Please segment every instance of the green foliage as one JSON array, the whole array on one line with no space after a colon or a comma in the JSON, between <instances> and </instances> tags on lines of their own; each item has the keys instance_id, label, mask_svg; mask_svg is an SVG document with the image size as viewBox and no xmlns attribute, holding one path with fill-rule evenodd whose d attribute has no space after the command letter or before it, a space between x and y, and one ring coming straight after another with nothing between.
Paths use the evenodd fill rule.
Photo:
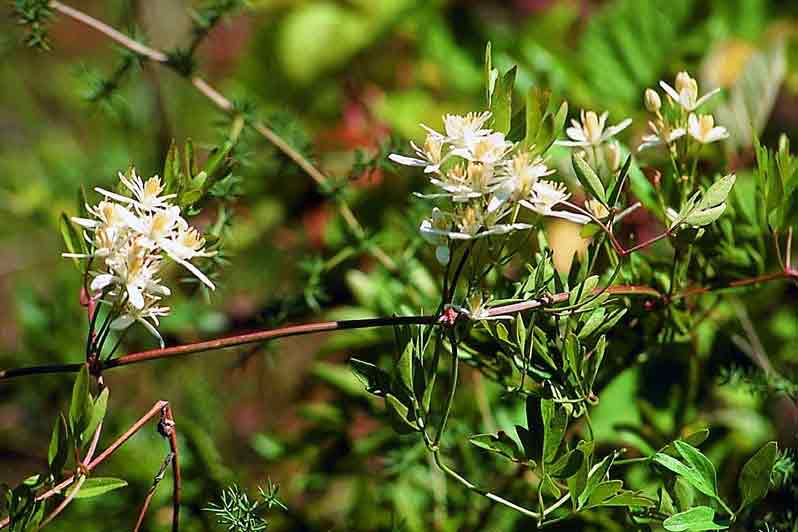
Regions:
<instances>
[{"instance_id":1,"label":"green foliage","mask_svg":"<svg viewBox=\"0 0 798 532\"><path fill-rule=\"evenodd\" d=\"M104 389L85 367L72 388L55 376L3 383L4 417L13 421L2 432L3 514L12 516L11 530L35 530L63 496L38 504L34 498L73 473L102 421L99 449L128 428L155 399L168 399L176 412L183 483L182 530L201 530L514 530L559 524L562 529L787 530L795 523L795 455L766 442L786 433L786 397L795 398L794 278L770 278L795 267L798 167L783 131L793 134L795 36L783 19L790 6L758 0L718 1L555 3L530 14L518 3L430 3L309 0L299 3L214 0L185 11L161 2L144 11L108 4L90 12L141 41L166 44L167 69L125 51L105 56L106 42L62 24L73 41L57 54L31 56L5 39L0 44L6 65L0 149L2 238L0 367L82 362L87 317L77 298L86 279L57 254L91 252L72 215L85 217L86 193L73 202L78 186L107 188L117 171L135 163L144 175L160 174L216 255L197 264L220 288L212 295L187 283L174 290L161 329L170 345L307 321L455 313L454 326L416 325L394 331L379 327L282 340L198 358L174 358L106 372ZM441 266L417 230L428 203L411 195L431 185L423 171L399 173L386 156L408 150L397 134L423 134L419 121L439 130L440 115L492 110L491 126L559 172L542 178L567 186L568 201L587 210L585 199L597 200L609 211L591 210L613 234L593 223L572 232L579 251L571 260L571 226L520 208L516 221L534 228L450 245L451 264ZM51 526L88 531L129 527L149 487L154 495L144 529L161 528L171 490L153 491L171 461L149 425L119 448L100 473L114 478L88 476L70 508ZM726 144L687 150L688 134L672 149L637 152L637 140L648 132L641 91L684 70L696 73L702 89L722 84L724 92L698 113L713 112L732 137ZM606 143L572 153L554 144L583 107L635 119L620 135L612 169ZM45 49L51 10L48 2L16 1L15 15L28 31L27 44ZM248 127L259 120L329 177L317 188L300 167ZM224 116L169 69L183 76L204 76L234 104ZM242 488L262 481L266 472L280 475L292 512L266 513L278 503L273 485L253 499ZM149 348L142 335L110 332L107 347L119 342L119 354ZM335 209L348 205L364 231L350 231ZM628 255L618 254L669 228L672 233ZM486 88L482 91L479 66L487 38ZM527 309L497 317L492 310L517 303ZM64 45L61 25L52 32L53 47ZM391 269L374 256L379 248L396 264ZM21 481L38 462L42 473ZM663 115L675 112L663 94Z\"/></svg>"},{"instance_id":2,"label":"green foliage","mask_svg":"<svg viewBox=\"0 0 798 532\"><path fill-rule=\"evenodd\" d=\"M260 500L250 499L246 492L236 485L225 488L221 493L221 499L219 503L212 503L204 510L214 515L218 524L223 526L227 530L235 532L255 532L266 530L270 524L262 517L275 506L286 509L276 496L280 488L269 481L267 489L259 488Z\"/></svg>"}]
</instances>

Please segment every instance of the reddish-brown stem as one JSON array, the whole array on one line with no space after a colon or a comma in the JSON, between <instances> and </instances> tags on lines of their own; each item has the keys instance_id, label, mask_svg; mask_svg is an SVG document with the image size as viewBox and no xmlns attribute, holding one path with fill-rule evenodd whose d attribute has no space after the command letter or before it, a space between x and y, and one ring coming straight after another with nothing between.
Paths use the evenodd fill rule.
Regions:
<instances>
[{"instance_id":1,"label":"reddish-brown stem","mask_svg":"<svg viewBox=\"0 0 798 532\"><path fill-rule=\"evenodd\" d=\"M170 405L166 405L161 412L161 420L159 424L159 432L169 441L170 451L161 469L155 478L146 496L138 515L136 524L134 528L134 532L138 532L142 525L153 496L158 485L163 477L166 468L171 464L173 475L173 505L172 532L178 532L179 528L179 514L181 495L181 480L179 464L179 455L176 436L176 428Z\"/></svg>"},{"instance_id":2,"label":"reddish-brown stem","mask_svg":"<svg viewBox=\"0 0 798 532\"><path fill-rule=\"evenodd\" d=\"M172 532L178 532L179 528L179 515L180 509L182 484L180 467L179 462L179 451L177 443L177 432L171 407L167 404L163 410L163 414L165 430L169 441L170 449L172 454L173 490L173 505Z\"/></svg>"},{"instance_id":3,"label":"reddish-brown stem","mask_svg":"<svg viewBox=\"0 0 798 532\"><path fill-rule=\"evenodd\" d=\"M155 492L154 486L150 489L149 489L138 515L137 521L135 526L132 532L139 532L150 504Z\"/></svg>"},{"instance_id":4,"label":"reddish-brown stem","mask_svg":"<svg viewBox=\"0 0 798 532\"><path fill-rule=\"evenodd\" d=\"M696 287L685 290L672 296L671 300L676 300L721 289L741 287L775 280L790 279L798 279L798 271L787 269L784 270L749 278L733 281L721 286Z\"/></svg>"},{"instance_id":5,"label":"reddish-brown stem","mask_svg":"<svg viewBox=\"0 0 798 532\"><path fill-rule=\"evenodd\" d=\"M321 322L289 326L160 349L156 349L125 355L101 364L100 370L109 369L149 361L263 342L280 338L340 330L399 325L429 325L438 323L439 315L417 315L415 316L372 318ZM798 279L798 270L785 270L760 276L733 281L724 285L689 289L672 296L669 301L666 295L651 287L634 285L620 285L594 290L616 295L648 296L664 304L677 299L721 289L741 287L758 283L786 279ZM517 313L567 301L571 293L564 292L537 299L489 308L487 312L488 316L496 316ZM37 366L11 369L0 371L0 381L28 375L77 372L84 365L76 364Z\"/></svg>"},{"instance_id":6,"label":"reddish-brown stem","mask_svg":"<svg viewBox=\"0 0 798 532\"><path fill-rule=\"evenodd\" d=\"M83 465L86 472L90 472L109 457L120 447L125 443L149 421L164 410L168 405L168 401L160 400L153 407L138 420L124 433L120 436L99 455ZM62 481L57 485L36 497L36 501L40 502L60 493L66 488L70 486L80 474L76 473ZM7 517L0 521L0 529L6 527L11 520Z\"/></svg>"}]
</instances>

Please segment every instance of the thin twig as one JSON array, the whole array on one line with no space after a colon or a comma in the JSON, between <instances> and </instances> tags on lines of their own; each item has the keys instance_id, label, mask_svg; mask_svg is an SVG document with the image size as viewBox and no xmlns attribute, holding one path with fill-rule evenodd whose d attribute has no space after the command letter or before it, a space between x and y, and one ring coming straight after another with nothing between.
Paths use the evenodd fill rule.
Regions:
<instances>
[{"instance_id":1,"label":"thin twig","mask_svg":"<svg viewBox=\"0 0 798 532\"><path fill-rule=\"evenodd\" d=\"M191 85L207 98L219 109L228 115L237 112L232 102L203 78L193 74L187 75L170 62L169 56L164 52L143 44L123 34L114 28L95 18L79 10L57 1L51 1L50 6L53 10L96 30L115 42L142 57L168 67L190 81ZM329 178L303 155L263 122L249 120L247 124L273 145L311 177L320 188L326 185ZM336 202L340 214L351 231L360 239L365 236L365 232L347 203L339 198ZM399 269L395 262L380 248L372 243L368 248L373 257L393 273Z\"/></svg>"},{"instance_id":2,"label":"thin twig","mask_svg":"<svg viewBox=\"0 0 798 532\"><path fill-rule=\"evenodd\" d=\"M170 447L170 451L173 456L171 464L173 476L173 494L172 499L173 503L172 522L172 532L178 532L179 528L179 517L181 498L182 484L180 467L179 462L179 449L177 443L177 435L176 426L171 408L167 403L162 412L162 422L159 428L168 439Z\"/></svg>"},{"instance_id":3,"label":"thin twig","mask_svg":"<svg viewBox=\"0 0 798 532\"><path fill-rule=\"evenodd\" d=\"M155 403L153 407L138 420L124 433L120 436L104 450L101 454L84 464L84 471L88 473L92 472L95 468L109 457L120 447L125 443L147 423L151 419L163 411L164 407L168 406L168 402L162 400ZM52 488L34 498L37 503L48 499L60 493L75 482L76 478L84 475L75 473ZM0 521L0 529L7 527L11 519L8 516Z\"/></svg>"}]
</instances>

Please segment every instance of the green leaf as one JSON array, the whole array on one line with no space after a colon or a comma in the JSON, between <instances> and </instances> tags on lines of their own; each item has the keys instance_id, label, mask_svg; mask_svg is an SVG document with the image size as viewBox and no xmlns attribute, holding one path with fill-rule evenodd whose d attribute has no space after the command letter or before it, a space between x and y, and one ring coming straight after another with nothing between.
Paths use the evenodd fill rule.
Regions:
<instances>
[{"instance_id":1,"label":"green leaf","mask_svg":"<svg viewBox=\"0 0 798 532\"><path fill-rule=\"evenodd\" d=\"M606 457L600 462L592 473L588 477L584 489L578 496L578 508L584 508L593 493L604 480L615 458L614 453Z\"/></svg>"},{"instance_id":2,"label":"green leaf","mask_svg":"<svg viewBox=\"0 0 798 532\"><path fill-rule=\"evenodd\" d=\"M124 480L116 478L104 477L93 477L85 480L79 491L74 498L77 499L85 499L99 496L114 490L122 488L129 484Z\"/></svg>"},{"instance_id":3,"label":"green leaf","mask_svg":"<svg viewBox=\"0 0 798 532\"><path fill-rule=\"evenodd\" d=\"M623 190L626 180L628 176L632 161L632 155L628 154L626 159L621 169L617 178L610 189L608 196L608 205L611 207L615 207Z\"/></svg>"},{"instance_id":4,"label":"green leaf","mask_svg":"<svg viewBox=\"0 0 798 532\"><path fill-rule=\"evenodd\" d=\"M604 500L600 505L606 507L612 506L635 507L652 507L656 506L656 501L642 493L637 491L624 490L609 498Z\"/></svg>"},{"instance_id":5,"label":"green leaf","mask_svg":"<svg viewBox=\"0 0 798 532\"><path fill-rule=\"evenodd\" d=\"M84 251L81 245L83 239L76 230L68 216L64 212L60 216L60 229L65 247L68 253L80 253ZM78 258L73 258L72 260L79 271L84 271Z\"/></svg>"},{"instance_id":6,"label":"green leaf","mask_svg":"<svg viewBox=\"0 0 798 532\"><path fill-rule=\"evenodd\" d=\"M713 492L706 494L717 496L717 481L715 468L711 461L697 448L681 440L676 440L674 444L678 452L689 466L700 475L705 483L710 486Z\"/></svg>"},{"instance_id":7,"label":"green leaf","mask_svg":"<svg viewBox=\"0 0 798 532\"><path fill-rule=\"evenodd\" d=\"M56 420L53 430L48 450L48 466L51 473L57 477L65 465L69 449L69 442L67 426L63 414L59 414Z\"/></svg>"},{"instance_id":8,"label":"green leaf","mask_svg":"<svg viewBox=\"0 0 798 532\"><path fill-rule=\"evenodd\" d=\"M418 431L419 427L417 422L414 417L414 414L409 406L404 404L394 395L389 393L385 397L386 404L394 422L394 428L401 433L408 433Z\"/></svg>"},{"instance_id":9,"label":"green leaf","mask_svg":"<svg viewBox=\"0 0 798 532\"><path fill-rule=\"evenodd\" d=\"M89 390L89 377L88 368L85 364L78 373L73 387L69 412L69 424L72 434L78 435L82 434L83 430L90 421L92 402Z\"/></svg>"},{"instance_id":10,"label":"green leaf","mask_svg":"<svg viewBox=\"0 0 798 532\"><path fill-rule=\"evenodd\" d=\"M710 224L718 219L722 215L727 205L723 203L719 205L702 210L696 209L683 220L684 223L697 227L702 227Z\"/></svg>"},{"instance_id":11,"label":"green leaf","mask_svg":"<svg viewBox=\"0 0 798 532\"><path fill-rule=\"evenodd\" d=\"M663 523L664 528L670 532L697 532L711 530L719 530L729 528L725 525L720 525L714 522L715 510L706 506L699 506L674 515L665 520Z\"/></svg>"},{"instance_id":12,"label":"green leaf","mask_svg":"<svg viewBox=\"0 0 798 532\"><path fill-rule=\"evenodd\" d=\"M717 486L716 475L714 467L707 457L691 445L677 440L674 444L677 450L687 464L659 451L652 460L682 477L697 490L706 495L717 498Z\"/></svg>"},{"instance_id":13,"label":"green leaf","mask_svg":"<svg viewBox=\"0 0 798 532\"><path fill-rule=\"evenodd\" d=\"M164 162L164 166L162 174L164 188L167 193L178 193L180 190L180 174L181 170L180 165L180 159L178 149L174 139L171 142Z\"/></svg>"},{"instance_id":14,"label":"green leaf","mask_svg":"<svg viewBox=\"0 0 798 532\"><path fill-rule=\"evenodd\" d=\"M592 442L581 441L577 446L576 449L581 451L583 455L583 459L576 473L570 476L567 480L568 485L573 507L575 511L579 506L579 499L584 491L587 483L594 443Z\"/></svg>"},{"instance_id":15,"label":"green leaf","mask_svg":"<svg viewBox=\"0 0 798 532\"><path fill-rule=\"evenodd\" d=\"M759 500L765 496L769 490L771 473L778 456L778 445L774 440L766 444L761 448L749 459L743 467L738 480L739 489L742 496L741 508Z\"/></svg>"},{"instance_id":16,"label":"green leaf","mask_svg":"<svg viewBox=\"0 0 798 532\"><path fill-rule=\"evenodd\" d=\"M537 397L528 396L526 400L526 408L527 428L517 426L516 430L527 457L531 459L538 459L543 456L544 446L544 433L542 411L541 399Z\"/></svg>"},{"instance_id":17,"label":"green leaf","mask_svg":"<svg viewBox=\"0 0 798 532\"><path fill-rule=\"evenodd\" d=\"M593 355L589 360L589 367L590 369L586 378L587 378L588 390L592 391L599 370L605 356L607 341L605 336L601 336L597 342L595 348Z\"/></svg>"},{"instance_id":18,"label":"green leaf","mask_svg":"<svg viewBox=\"0 0 798 532\"><path fill-rule=\"evenodd\" d=\"M356 377L364 384L368 392L382 397L390 391L390 376L383 370L375 365L365 361L354 358L350 359L351 368Z\"/></svg>"},{"instance_id":19,"label":"green leaf","mask_svg":"<svg viewBox=\"0 0 798 532\"><path fill-rule=\"evenodd\" d=\"M90 420L87 425L82 434L82 441L88 441L93 435L97 428L103 420L105 416L107 408L107 404L109 393L109 388L105 387L93 403L91 410Z\"/></svg>"},{"instance_id":20,"label":"green leaf","mask_svg":"<svg viewBox=\"0 0 798 532\"><path fill-rule=\"evenodd\" d=\"M575 152L572 156L572 164L576 175L580 183L593 197L597 199L606 206L607 202L605 188L597 174L584 159L584 157Z\"/></svg>"},{"instance_id":21,"label":"green leaf","mask_svg":"<svg viewBox=\"0 0 798 532\"><path fill-rule=\"evenodd\" d=\"M604 307L599 307L590 313L589 317L580 330L578 335L579 339L585 339L595 332L601 326L605 319L606 311Z\"/></svg>"},{"instance_id":22,"label":"green leaf","mask_svg":"<svg viewBox=\"0 0 798 532\"><path fill-rule=\"evenodd\" d=\"M521 315L521 313L516 315L515 323L516 339L518 347L522 354L526 355L526 348L527 333L525 324Z\"/></svg>"},{"instance_id":23,"label":"green leaf","mask_svg":"<svg viewBox=\"0 0 798 532\"><path fill-rule=\"evenodd\" d=\"M399 359L396 364L396 369L399 380L408 393L412 395L414 391L413 382L414 347L415 347L413 342L408 342Z\"/></svg>"},{"instance_id":24,"label":"green leaf","mask_svg":"<svg viewBox=\"0 0 798 532\"><path fill-rule=\"evenodd\" d=\"M593 491L588 500L585 508L589 508L598 506L602 506L605 500L609 499L618 494L622 491L623 481L619 480L607 480L599 483Z\"/></svg>"},{"instance_id":25,"label":"green leaf","mask_svg":"<svg viewBox=\"0 0 798 532\"><path fill-rule=\"evenodd\" d=\"M543 454L542 459L543 463L550 463L554 461L561 444L567 425L568 419L568 415L564 407L550 399L545 399L541 401L541 413L544 430L544 435Z\"/></svg>"},{"instance_id":26,"label":"green leaf","mask_svg":"<svg viewBox=\"0 0 798 532\"><path fill-rule=\"evenodd\" d=\"M498 78L494 91L491 98L490 107L492 114L492 129L506 135L510 130L512 115L512 98L517 67L512 67L505 75Z\"/></svg>"},{"instance_id":27,"label":"green leaf","mask_svg":"<svg viewBox=\"0 0 798 532\"><path fill-rule=\"evenodd\" d=\"M581 284L570 291L569 298L569 305L575 305L592 296L592 292L597 286L600 278L596 275L593 275L585 279Z\"/></svg>"},{"instance_id":28,"label":"green leaf","mask_svg":"<svg viewBox=\"0 0 798 532\"><path fill-rule=\"evenodd\" d=\"M520 449L515 441L504 431L500 431L494 434L480 434L474 435L469 438L470 443L476 446L501 455L515 462L526 462L524 454Z\"/></svg>"},{"instance_id":29,"label":"green leaf","mask_svg":"<svg viewBox=\"0 0 798 532\"><path fill-rule=\"evenodd\" d=\"M720 205L721 203L725 202L735 182L736 177L733 173L725 176L713 184L704 194L701 201L698 206L699 208L703 209Z\"/></svg>"},{"instance_id":30,"label":"green leaf","mask_svg":"<svg viewBox=\"0 0 798 532\"><path fill-rule=\"evenodd\" d=\"M567 479L577 474L586 458L582 450L577 448L564 454L555 462L547 467L547 473L554 478L563 479Z\"/></svg>"},{"instance_id":31,"label":"green leaf","mask_svg":"<svg viewBox=\"0 0 798 532\"><path fill-rule=\"evenodd\" d=\"M693 446L697 447L706 441L710 433L709 428L705 428L680 437L681 441L688 443ZM661 448L659 452L667 454L676 457L680 456L674 444L676 442L672 442Z\"/></svg>"},{"instance_id":32,"label":"green leaf","mask_svg":"<svg viewBox=\"0 0 798 532\"><path fill-rule=\"evenodd\" d=\"M581 345L576 335L570 332L565 339L564 348L567 364L574 376L578 378L581 376L581 364L582 360L581 353Z\"/></svg>"}]
</instances>

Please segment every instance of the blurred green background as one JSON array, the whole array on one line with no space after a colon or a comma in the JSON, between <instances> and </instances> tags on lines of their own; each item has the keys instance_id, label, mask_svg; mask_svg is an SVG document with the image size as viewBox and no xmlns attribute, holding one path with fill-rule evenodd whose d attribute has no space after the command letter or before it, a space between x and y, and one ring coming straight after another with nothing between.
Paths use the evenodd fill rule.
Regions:
<instances>
[{"instance_id":1,"label":"blurred green background","mask_svg":"<svg viewBox=\"0 0 798 532\"><path fill-rule=\"evenodd\" d=\"M170 300L174 313L163 321L162 331L169 345L277 324L331 317L416 312L422 304L434 306L435 267L428 251L413 259L420 244L415 233L424 206L409 196L422 183L381 164L386 149L422 134L419 121L438 128L441 114L479 109L483 101L484 43L493 42L494 63L505 69L516 63L520 89L539 85L568 100L572 109L609 109L612 124L629 115L636 123L624 136L633 142L645 132L642 91L688 67L705 89L722 86L728 95L714 111L733 136L726 149L741 172L752 164L750 122L769 141L798 129L798 3L760 0L460 1L364 0L255 0L216 26L197 50L198 69L220 90L255 113L349 188L351 204L361 222L391 256L408 256L406 275L419 297L404 296L403 283L378 267L368 255L355 252L317 278L318 265L345 247L349 239L333 205L295 165L250 131L239 146L240 196L225 243L230 263L219 273L219 290L207 297L188 284ZM252 493L269 478L279 483L287 510L271 516L273 530L389 530L396 523L409 530L447 529L444 482L419 449L397 437L371 415L375 408L341 362L363 346L376 358L391 332L370 330L336 336L314 336L277 342L253 351L225 351L119 369L105 375L112 392L104 438L120 433L158 399L171 400L179 430L185 482L184 530L222 530L203 509L227 485L237 482ZM182 78L156 65L144 64L123 75L112 95L92 101L123 59L119 51L98 33L67 20L53 21L51 53L27 49L7 2L0 23L0 328L0 367L80 361L86 327L85 313L78 303L79 275L62 253L57 216L74 212L77 187L111 186L117 173L133 163L144 177L160 172L170 142L191 139L201 152L224 139L227 127L221 114ZM0 481L14 484L45 465L48 438L56 413L67 404L72 376L48 376L0 383ZM168 448L152 426L145 429L102 466L100 475L126 478L131 485L111 496L73 504L52 530L115 530L128 528ZM764 400L731 387L714 387L704 399L724 406L713 410L712 423L724 428L711 456L733 464L768 438L779 436L794 447L798 413L791 398ZM79 8L162 49L173 49L191 38L191 1L116 0L76 2ZM764 291L750 310L771 356L795 367L798 327L793 292ZM628 372L612 384L595 416L603 438L615 439L614 423L640 423L640 413L627 403L643 376ZM170 478L156 492L146 529L168 529ZM473 372L464 380L496 401L497 416L514 409ZM511 530L521 522L504 510L495 510L486 530ZM136 329L124 341L127 352L154 347L146 332ZM574 231L555 227L566 260ZM794 304L767 314L768 293ZM480 510L485 502L462 497L463 512ZM612 529L607 523L580 523L584 529ZM479 418L474 405L461 421ZM731 358L742 356L727 344Z\"/></svg>"}]
</instances>

